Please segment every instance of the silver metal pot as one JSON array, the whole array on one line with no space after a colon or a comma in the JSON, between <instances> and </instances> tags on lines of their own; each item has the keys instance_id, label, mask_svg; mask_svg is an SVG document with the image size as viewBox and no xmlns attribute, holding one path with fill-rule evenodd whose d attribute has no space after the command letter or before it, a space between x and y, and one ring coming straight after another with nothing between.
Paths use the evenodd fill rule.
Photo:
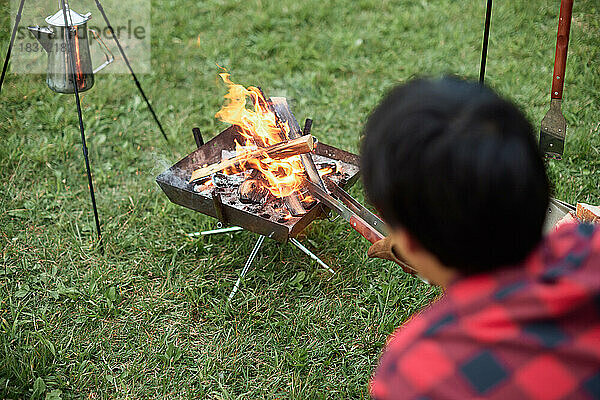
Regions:
<instances>
[{"instance_id":1,"label":"silver metal pot","mask_svg":"<svg viewBox=\"0 0 600 400\"><path fill-rule=\"evenodd\" d=\"M77 89L81 92L88 90L94 85L94 74L98 72L114 61L114 57L96 30L87 29L87 23L91 18L91 13L81 14L67 8L68 28L65 24L64 14L62 9L45 19L48 27L33 26L27 27L48 54L47 75L47 83L50 89L59 93L74 93L75 89L72 71L68 60L66 34L70 33L71 40L75 62L75 70ZM92 33L93 37L100 46L105 55L105 62L94 69L92 65L88 36L88 32Z\"/></svg>"}]
</instances>

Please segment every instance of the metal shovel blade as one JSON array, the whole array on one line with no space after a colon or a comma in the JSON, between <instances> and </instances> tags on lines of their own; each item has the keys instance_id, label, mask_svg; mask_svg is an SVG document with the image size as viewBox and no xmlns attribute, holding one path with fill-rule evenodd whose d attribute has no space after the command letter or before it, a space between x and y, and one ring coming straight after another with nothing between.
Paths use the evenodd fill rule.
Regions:
<instances>
[{"instance_id":1,"label":"metal shovel blade","mask_svg":"<svg viewBox=\"0 0 600 400\"><path fill-rule=\"evenodd\" d=\"M566 134L566 121L561 110L561 99L552 99L549 110L544 117L541 122L539 147L544 157L561 160L564 149L564 145Z\"/></svg>"}]
</instances>

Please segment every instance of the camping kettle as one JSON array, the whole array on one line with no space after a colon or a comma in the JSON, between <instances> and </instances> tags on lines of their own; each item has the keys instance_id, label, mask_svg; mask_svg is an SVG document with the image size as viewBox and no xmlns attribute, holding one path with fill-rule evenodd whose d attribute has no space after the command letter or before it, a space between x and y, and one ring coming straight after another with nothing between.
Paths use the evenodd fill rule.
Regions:
<instances>
[{"instance_id":1,"label":"camping kettle","mask_svg":"<svg viewBox=\"0 0 600 400\"><path fill-rule=\"evenodd\" d=\"M75 89L73 78L73 72L67 56L68 48L66 38L66 32L70 33L71 42L75 64L75 72L78 91L82 92L90 89L94 83L94 74L98 72L114 61L114 57L96 30L87 29L87 23L91 17L91 12L83 15L67 8L67 19L69 27L65 26L64 13L62 9L44 19L49 27L32 26L28 27L29 30L48 54L47 73L46 81L49 88L58 93L74 93ZM93 70L88 39L88 32L91 32L103 51L106 58L103 64Z\"/></svg>"}]
</instances>

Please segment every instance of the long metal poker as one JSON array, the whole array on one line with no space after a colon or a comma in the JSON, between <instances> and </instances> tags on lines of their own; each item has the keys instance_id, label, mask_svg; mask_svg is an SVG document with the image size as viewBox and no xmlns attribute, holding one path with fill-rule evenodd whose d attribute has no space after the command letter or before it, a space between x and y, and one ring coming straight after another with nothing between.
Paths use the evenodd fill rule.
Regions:
<instances>
[{"instance_id":1,"label":"long metal poker","mask_svg":"<svg viewBox=\"0 0 600 400\"><path fill-rule=\"evenodd\" d=\"M78 118L82 143L82 147L85 163L91 200L93 209L96 227L101 251L103 251L103 245L100 225L96 203L91 171L89 161L83 120L78 85L75 60L73 56L73 45L71 39L71 33L70 29L72 25L68 20L67 15L67 11L70 9L66 0L60 0L61 8L63 9L63 13L65 26L65 34L67 45L67 56L71 70L71 77L73 81L74 91L77 108Z\"/></svg>"}]
</instances>

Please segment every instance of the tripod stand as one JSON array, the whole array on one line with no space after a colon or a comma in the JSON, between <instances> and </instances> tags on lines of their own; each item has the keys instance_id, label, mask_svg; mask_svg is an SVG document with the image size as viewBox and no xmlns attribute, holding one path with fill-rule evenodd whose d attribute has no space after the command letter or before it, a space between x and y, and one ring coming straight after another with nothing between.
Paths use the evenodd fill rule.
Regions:
<instances>
[{"instance_id":1,"label":"tripod stand","mask_svg":"<svg viewBox=\"0 0 600 400\"><path fill-rule=\"evenodd\" d=\"M67 59L67 65L70 69L71 79L75 84L73 85L82 145L82 149L84 158L91 200L97 233L101 250L103 250L103 246L100 223L97 209L95 196L89 159L79 93L77 82L75 57L73 53L73 44L72 29L74 25L70 18L68 0L58 0L63 12L66 35L65 34ZM102 15L108 30L113 38L142 97L146 103L153 118L167 143L169 142L168 138L160 122L138 80L118 38L115 34L106 14L99 0L95 0L96 6ZM25 0L20 0L19 7L15 18L15 22L0 77L0 94L3 85L15 39L21 18ZM64 73L68 73L68 69Z\"/></svg>"}]
</instances>

